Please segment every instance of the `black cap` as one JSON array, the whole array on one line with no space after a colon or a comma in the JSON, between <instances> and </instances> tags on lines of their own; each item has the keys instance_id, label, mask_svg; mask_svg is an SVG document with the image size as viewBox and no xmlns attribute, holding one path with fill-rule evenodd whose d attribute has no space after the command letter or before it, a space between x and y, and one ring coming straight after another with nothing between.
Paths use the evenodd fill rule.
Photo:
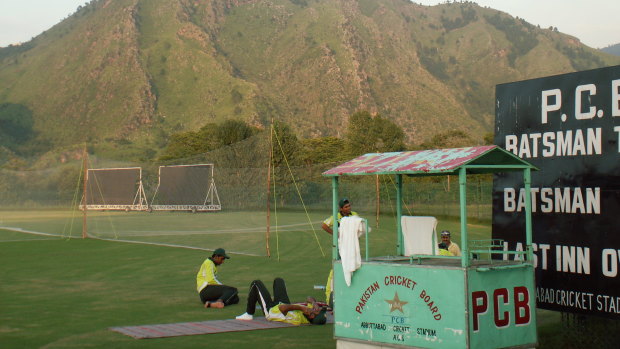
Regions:
<instances>
[{"instance_id":1,"label":"black cap","mask_svg":"<svg viewBox=\"0 0 620 349\"><path fill-rule=\"evenodd\" d=\"M216 255L225 257L225 259L230 259L230 257L228 256L223 248L216 248L218 249L214 250L213 255Z\"/></svg>"},{"instance_id":2,"label":"black cap","mask_svg":"<svg viewBox=\"0 0 620 349\"><path fill-rule=\"evenodd\" d=\"M447 230L445 230L441 232L441 236L449 236L451 235L449 231Z\"/></svg>"},{"instance_id":3,"label":"black cap","mask_svg":"<svg viewBox=\"0 0 620 349\"><path fill-rule=\"evenodd\" d=\"M342 198L339 202L339 204L338 202L340 208L343 208L345 205L350 203L348 199L346 198Z\"/></svg>"},{"instance_id":4,"label":"black cap","mask_svg":"<svg viewBox=\"0 0 620 349\"><path fill-rule=\"evenodd\" d=\"M321 325L325 324L327 320L326 317L326 308L323 308L311 321L311 323L317 325Z\"/></svg>"}]
</instances>

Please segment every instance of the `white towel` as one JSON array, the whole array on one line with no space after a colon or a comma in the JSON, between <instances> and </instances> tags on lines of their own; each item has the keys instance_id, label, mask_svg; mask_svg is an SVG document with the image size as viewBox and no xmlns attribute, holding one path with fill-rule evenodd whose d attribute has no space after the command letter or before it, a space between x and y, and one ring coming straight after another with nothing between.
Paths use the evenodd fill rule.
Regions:
<instances>
[{"instance_id":1,"label":"white towel","mask_svg":"<svg viewBox=\"0 0 620 349\"><path fill-rule=\"evenodd\" d=\"M439 254L437 245L441 241L437 241L436 234L437 219L435 217L427 216L401 216L401 223L404 247L404 256L419 255L435 255Z\"/></svg>"},{"instance_id":2,"label":"white towel","mask_svg":"<svg viewBox=\"0 0 620 349\"><path fill-rule=\"evenodd\" d=\"M351 285L351 280L353 272L361 267L361 257L358 237L359 238L363 232L364 223L362 218L355 216L342 217L338 230L339 234L339 239L338 244L345 281L348 287Z\"/></svg>"}]
</instances>

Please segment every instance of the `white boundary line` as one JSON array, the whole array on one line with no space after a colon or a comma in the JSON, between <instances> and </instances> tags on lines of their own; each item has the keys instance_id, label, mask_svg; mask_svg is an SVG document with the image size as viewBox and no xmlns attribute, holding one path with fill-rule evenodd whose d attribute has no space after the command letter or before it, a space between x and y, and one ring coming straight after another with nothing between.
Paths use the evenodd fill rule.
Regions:
<instances>
[{"instance_id":1,"label":"white boundary line","mask_svg":"<svg viewBox=\"0 0 620 349\"><path fill-rule=\"evenodd\" d=\"M265 227L256 227L252 228L226 229L208 231L210 230L186 230L182 231L160 230L128 230L122 231L121 235L134 237L165 236L179 236L202 235L233 234L264 233L266 232ZM280 233L287 233L300 231L293 228L298 227L310 227L324 221L316 221L311 224L307 223L299 223L286 225L272 226L271 229L272 232L278 231ZM100 234L111 235L117 233L113 231L96 231L95 233Z\"/></svg>"},{"instance_id":2,"label":"white boundary line","mask_svg":"<svg viewBox=\"0 0 620 349\"><path fill-rule=\"evenodd\" d=\"M62 237L62 235L56 234L39 232L27 230L21 228L0 226L0 229L23 233L38 235L47 236Z\"/></svg>"},{"instance_id":3,"label":"white boundary line","mask_svg":"<svg viewBox=\"0 0 620 349\"><path fill-rule=\"evenodd\" d=\"M102 238L88 235L88 237L92 239L104 241L119 242L148 245L168 247L191 249L195 250L210 251L214 251L215 249L202 248L190 246L171 244L158 243L150 242L144 242L128 240L116 239ZM1 229L23 233L46 236L51 236L60 238L64 237L62 235L47 233L25 230L21 228L9 227L0 226L0 230ZM253 254L233 251L228 251L227 253L250 256L262 257L262 255ZM39 240L52 240L50 239L36 239ZM14 240L17 241L29 241L27 240Z\"/></svg>"},{"instance_id":4,"label":"white boundary line","mask_svg":"<svg viewBox=\"0 0 620 349\"><path fill-rule=\"evenodd\" d=\"M34 238L32 239L13 240L0 240L0 243L13 242L22 242L39 241L55 241L59 239L51 238Z\"/></svg>"},{"instance_id":5,"label":"white boundary line","mask_svg":"<svg viewBox=\"0 0 620 349\"><path fill-rule=\"evenodd\" d=\"M190 246L171 244L148 242L134 241L130 240L114 239L95 237L89 235L89 238L97 240L117 242L121 242L137 244L152 245L156 246L171 247L190 249L196 250L209 251L214 251L215 249L202 248ZM263 255L252 254L233 251L227 251L227 253L251 256L261 257Z\"/></svg>"}]
</instances>

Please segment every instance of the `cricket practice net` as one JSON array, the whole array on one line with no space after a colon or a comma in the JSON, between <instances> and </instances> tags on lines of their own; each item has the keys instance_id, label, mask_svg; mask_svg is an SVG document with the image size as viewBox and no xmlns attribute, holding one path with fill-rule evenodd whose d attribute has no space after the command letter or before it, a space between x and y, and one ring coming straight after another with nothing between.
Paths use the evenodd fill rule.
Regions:
<instances>
[{"instance_id":1,"label":"cricket practice net","mask_svg":"<svg viewBox=\"0 0 620 349\"><path fill-rule=\"evenodd\" d=\"M330 179L320 174L339 163L305 164L293 157L270 157L270 142L264 137L255 136L238 143L193 157L166 162L117 161L89 155L86 194L86 211L82 210L84 193L83 163L78 150L72 160L51 167L41 163L0 167L0 228L64 237L81 238L83 229L92 238L186 247L209 250L224 246L227 251L257 255L267 255L267 240L272 248L289 249L302 245L316 248L329 255L332 237L321 230L321 222L331 214L332 196ZM339 186L340 196L349 198L355 211L367 219L373 228L373 237L393 241L395 217L395 179L388 176L340 177ZM440 217L459 217L459 188L446 177L435 179L413 179L405 176L403 187L404 214L429 215ZM468 183L468 215L472 218L490 220L492 182L483 179ZM47 161L56 164L60 161Z\"/></svg>"}]
</instances>

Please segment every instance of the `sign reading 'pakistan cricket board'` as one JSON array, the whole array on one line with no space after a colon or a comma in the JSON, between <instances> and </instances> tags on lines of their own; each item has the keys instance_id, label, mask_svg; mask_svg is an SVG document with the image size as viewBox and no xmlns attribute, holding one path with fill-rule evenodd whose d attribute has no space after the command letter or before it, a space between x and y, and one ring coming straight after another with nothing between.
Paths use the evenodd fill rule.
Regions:
<instances>
[{"instance_id":1,"label":"sign reading 'pakistan cricket board'","mask_svg":"<svg viewBox=\"0 0 620 349\"><path fill-rule=\"evenodd\" d=\"M335 334L337 338L386 343L429 348L503 347L521 343L534 343L536 339L528 328L533 322L534 302L527 287L533 283L531 266L490 273L456 267L427 267L408 264L374 263L364 263L360 269L354 272L350 286L346 286L340 262L334 264L335 298ZM469 292L464 288L469 277Z\"/></svg>"},{"instance_id":2,"label":"sign reading 'pakistan cricket board'","mask_svg":"<svg viewBox=\"0 0 620 349\"><path fill-rule=\"evenodd\" d=\"M432 343L463 340L466 318L463 314L466 299L464 287L465 283L463 273L459 270L418 268L413 274L411 269L401 265L379 264L369 264L365 263L361 269L355 271L350 288L345 284L341 268L334 267L335 286L335 311L337 315L336 336L396 344ZM437 275L441 275L442 284L433 283ZM340 319L345 313L347 319L341 323ZM454 309L460 309L460 315Z\"/></svg>"}]
</instances>

